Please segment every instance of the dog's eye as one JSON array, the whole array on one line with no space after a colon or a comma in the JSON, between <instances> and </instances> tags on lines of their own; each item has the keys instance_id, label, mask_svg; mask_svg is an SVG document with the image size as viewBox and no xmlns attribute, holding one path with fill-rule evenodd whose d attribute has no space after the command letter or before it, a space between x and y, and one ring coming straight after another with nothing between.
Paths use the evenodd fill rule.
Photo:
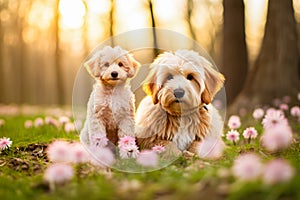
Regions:
<instances>
[{"instance_id":1,"label":"dog's eye","mask_svg":"<svg viewBox=\"0 0 300 200\"><path fill-rule=\"evenodd\" d=\"M167 80L169 80L173 79L173 75L170 74L167 76Z\"/></svg>"},{"instance_id":2,"label":"dog's eye","mask_svg":"<svg viewBox=\"0 0 300 200\"><path fill-rule=\"evenodd\" d=\"M110 64L107 62L103 65L106 67L109 67Z\"/></svg>"},{"instance_id":3,"label":"dog's eye","mask_svg":"<svg viewBox=\"0 0 300 200\"><path fill-rule=\"evenodd\" d=\"M119 67L122 67L123 65L122 61L121 63L120 61L118 64Z\"/></svg>"},{"instance_id":4,"label":"dog's eye","mask_svg":"<svg viewBox=\"0 0 300 200\"><path fill-rule=\"evenodd\" d=\"M193 78L194 78L192 74L188 74L187 77L188 80L193 80Z\"/></svg>"}]
</instances>

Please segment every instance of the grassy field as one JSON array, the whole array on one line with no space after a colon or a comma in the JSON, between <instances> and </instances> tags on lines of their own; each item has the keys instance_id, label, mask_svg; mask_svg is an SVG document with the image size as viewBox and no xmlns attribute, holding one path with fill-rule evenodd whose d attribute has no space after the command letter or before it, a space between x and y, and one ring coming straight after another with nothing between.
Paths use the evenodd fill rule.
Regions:
<instances>
[{"instance_id":1,"label":"grassy field","mask_svg":"<svg viewBox=\"0 0 300 200\"><path fill-rule=\"evenodd\" d=\"M0 116L6 123L0 127L0 137L9 137L13 142L10 149L2 151L0 155L0 199L8 199L96 199L216 199L300 199L299 185L300 181L300 145L299 140L300 126L296 119L288 119L292 127L295 139L288 149L273 153L266 152L259 144L259 138L248 144L242 140L236 146L225 140L227 146L221 159L214 161L203 160L196 157L181 157L164 169L146 173L125 173L115 170L97 169L88 164L80 166L79 174L70 181L62 185L58 185L54 190L50 190L48 185L43 180L43 174L49 162L45 153L45 149L50 142L56 139L64 139L70 141L79 141L78 134L74 132L67 133L62 129L58 129L50 125L46 125L35 128L24 129L24 122L29 119L34 119L39 116ZM236 157L240 154L246 152L256 152L265 162L271 159L279 157L288 160L295 169L295 174L290 181L273 185L266 185L260 180L249 182L242 182L233 177L230 170ZM249 125L255 126L261 135L262 128L260 124L249 116L243 118L241 130Z\"/></svg>"}]
</instances>

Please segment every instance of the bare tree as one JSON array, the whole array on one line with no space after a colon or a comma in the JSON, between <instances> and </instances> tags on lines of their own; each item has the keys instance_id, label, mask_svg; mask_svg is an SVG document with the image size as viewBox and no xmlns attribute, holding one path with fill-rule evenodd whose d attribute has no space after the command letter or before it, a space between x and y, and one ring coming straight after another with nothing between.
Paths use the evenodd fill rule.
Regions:
<instances>
[{"instance_id":1,"label":"bare tree","mask_svg":"<svg viewBox=\"0 0 300 200\"><path fill-rule=\"evenodd\" d=\"M225 86L226 90L228 104L232 103L234 99L241 91L243 87L245 81L248 68L248 64L247 49L245 39L245 28L244 5L243 0L223 0L224 12L223 38L223 62L222 66L223 72L226 78L226 82Z\"/></svg>"},{"instance_id":2,"label":"bare tree","mask_svg":"<svg viewBox=\"0 0 300 200\"><path fill-rule=\"evenodd\" d=\"M65 102L65 97L63 79L63 75L61 61L60 41L60 29L59 25L60 17L59 8L60 0L56 0L55 5L54 29L55 45L55 63L56 79L57 89L58 103L60 104L64 104Z\"/></svg>"},{"instance_id":3,"label":"bare tree","mask_svg":"<svg viewBox=\"0 0 300 200\"><path fill-rule=\"evenodd\" d=\"M230 109L231 112L236 112L238 108L245 107L250 108L266 104L270 104L273 99L282 97L286 95L291 95L295 96L300 91L299 62L300 59L299 54L297 33L292 0L269 0L267 19L264 36L260 53L255 63L254 68L247 78L244 89Z\"/></svg>"}]
</instances>

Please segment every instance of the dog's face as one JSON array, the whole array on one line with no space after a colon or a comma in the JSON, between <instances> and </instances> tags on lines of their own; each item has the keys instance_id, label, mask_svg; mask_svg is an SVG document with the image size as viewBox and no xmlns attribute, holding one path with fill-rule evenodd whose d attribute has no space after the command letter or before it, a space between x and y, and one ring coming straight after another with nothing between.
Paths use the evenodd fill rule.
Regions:
<instances>
[{"instance_id":1,"label":"dog's face","mask_svg":"<svg viewBox=\"0 0 300 200\"><path fill-rule=\"evenodd\" d=\"M211 64L203 57L202 57L193 51L183 50L177 50L174 54L166 52L158 56L158 58L152 63L150 75L147 78L144 89L147 94L152 96L153 102L155 104L160 103L163 109L172 115L178 116L183 114L187 114L199 108L201 105L210 103L217 92L222 86L224 81L223 75L213 69Z\"/></svg>"},{"instance_id":2,"label":"dog's face","mask_svg":"<svg viewBox=\"0 0 300 200\"><path fill-rule=\"evenodd\" d=\"M95 53L92 58L85 63L85 66L91 75L98 80L102 82L113 86L125 82L128 78L132 78L135 74L137 68L140 64L126 51L117 46L113 48L108 46L106 46L101 50Z\"/></svg>"}]
</instances>

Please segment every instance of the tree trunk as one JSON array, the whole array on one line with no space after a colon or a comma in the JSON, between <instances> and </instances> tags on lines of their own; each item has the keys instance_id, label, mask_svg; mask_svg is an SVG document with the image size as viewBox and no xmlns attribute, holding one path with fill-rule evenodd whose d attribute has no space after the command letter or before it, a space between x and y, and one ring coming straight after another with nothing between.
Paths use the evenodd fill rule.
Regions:
<instances>
[{"instance_id":1,"label":"tree trunk","mask_svg":"<svg viewBox=\"0 0 300 200\"><path fill-rule=\"evenodd\" d=\"M4 26L3 28L1 17L0 18L0 59L1 57L0 62L0 103L4 101L5 90L4 79L4 71L3 60L4 58L3 51L4 41L3 43L4 31ZM6 5L5 7L4 2L1 2L0 6L0 10L2 10L6 9Z\"/></svg>"},{"instance_id":2,"label":"tree trunk","mask_svg":"<svg viewBox=\"0 0 300 200\"><path fill-rule=\"evenodd\" d=\"M225 85L227 98L227 103L231 104L235 98L241 91L243 87L247 73L248 69L248 64L247 49L245 39L245 28L244 5L243 0L223 0L224 11L223 44L223 64L222 68L226 79Z\"/></svg>"},{"instance_id":3,"label":"tree trunk","mask_svg":"<svg viewBox=\"0 0 300 200\"><path fill-rule=\"evenodd\" d=\"M114 33L114 17L115 1L113 0L111 0L111 7L109 15L110 23L110 38L111 46L114 46L114 37L113 39Z\"/></svg>"},{"instance_id":4,"label":"tree trunk","mask_svg":"<svg viewBox=\"0 0 300 200\"><path fill-rule=\"evenodd\" d=\"M55 45L55 65L56 77L57 91L58 103L62 105L63 104L65 103L65 97L63 79L63 73L61 64L61 60L60 41L60 30L59 23L60 19L59 6L60 0L56 0L55 5L55 16L54 21L55 25L54 27Z\"/></svg>"},{"instance_id":5,"label":"tree trunk","mask_svg":"<svg viewBox=\"0 0 300 200\"><path fill-rule=\"evenodd\" d=\"M265 30L265 33L260 53L255 63L253 71L249 75L243 91L234 104L229 108L230 112L234 112L243 107L251 108L260 106L271 103L274 98L280 98L286 95L293 97L300 91L299 63L299 54L297 37L296 22L294 16L293 4L292 0L269 0L267 19Z\"/></svg>"},{"instance_id":6,"label":"tree trunk","mask_svg":"<svg viewBox=\"0 0 300 200\"><path fill-rule=\"evenodd\" d=\"M149 7L151 18L151 25L153 33L154 50L154 57L156 57L159 53L159 51L157 41L157 37L155 27L156 27L155 22L155 18L154 13L152 0L149 0Z\"/></svg>"}]
</instances>

